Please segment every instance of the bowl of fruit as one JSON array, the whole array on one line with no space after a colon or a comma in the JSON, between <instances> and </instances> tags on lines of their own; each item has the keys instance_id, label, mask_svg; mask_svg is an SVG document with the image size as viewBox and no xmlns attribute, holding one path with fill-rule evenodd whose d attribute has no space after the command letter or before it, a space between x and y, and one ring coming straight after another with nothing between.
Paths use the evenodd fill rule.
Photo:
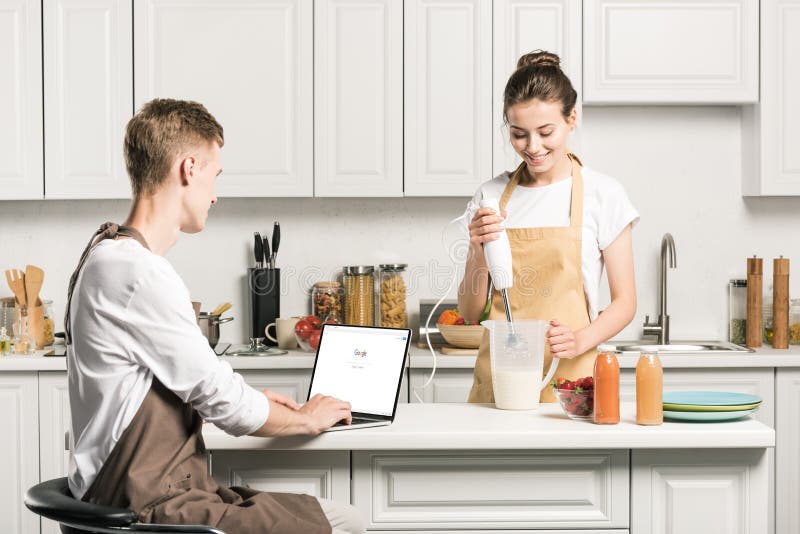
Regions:
<instances>
[{"instance_id":1,"label":"bowl of fruit","mask_svg":"<svg viewBox=\"0 0 800 534\"><path fill-rule=\"evenodd\" d=\"M590 376L571 381L564 378L558 378L553 381L552 385L554 393L567 416L572 419L583 420L589 420L593 419L593 403L594 391L593 378Z\"/></svg>"},{"instance_id":2,"label":"bowl of fruit","mask_svg":"<svg viewBox=\"0 0 800 534\"><path fill-rule=\"evenodd\" d=\"M318 347L322 330L322 323L319 318L314 315L309 315L299 320L295 325L295 336L299 346L302 350L307 352L316 351Z\"/></svg>"},{"instance_id":3,"label":"bowl of fruit","mask_svg":"<svg viewBox=\"0 0 800 534\"><path fill-rule=\"evenodd\" d=\"M462 348L479 348L485 328L479 324L467 322L460 314L457 309L444 310L437 321L437 327L447 343L452 346Z\"/></svg>"}]
</instances>

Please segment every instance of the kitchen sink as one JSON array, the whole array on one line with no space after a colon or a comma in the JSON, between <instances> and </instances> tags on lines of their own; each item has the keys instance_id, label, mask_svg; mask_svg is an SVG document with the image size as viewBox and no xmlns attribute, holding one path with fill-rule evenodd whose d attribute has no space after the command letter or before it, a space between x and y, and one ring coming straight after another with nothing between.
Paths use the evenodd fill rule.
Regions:
<instances>
[{"instance_id":1,"label":"kitchen sink","mask_svg":"<svg viewBox=\"0 0 800 534\"><path fill-rule=\"evenodd\" d=\"M663 354L702 353L704 354L719 353L749 353L754 352L754 350L727 342L719 341L705 342L707 341L678 341L668 344L653 344L647 341L622 341L616 342L612 341L600 346L600 350L606 350L618 353L635 353L651 351Z\"/></svg>"}]
</instances>

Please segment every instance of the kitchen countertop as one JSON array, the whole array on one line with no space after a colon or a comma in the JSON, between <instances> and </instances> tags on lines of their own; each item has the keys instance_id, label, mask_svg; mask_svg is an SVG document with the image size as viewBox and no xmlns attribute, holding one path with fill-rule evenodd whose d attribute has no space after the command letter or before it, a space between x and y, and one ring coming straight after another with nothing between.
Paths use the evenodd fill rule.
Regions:
<instances>
[{"instance_id":1,"label":"kitchen countertop","mask_svg":"<svg viewBox=\"0 0 800 534\"><path fill-rule=\"evenodd\" d=\"M800 367L800 345L793 345L788 349L758 348L755 353L735 354L677 354L661 355L662 368L753 368L776 367ZM256 357L237 356L233 357L223 357L237 370L284 369L312 369L315 358L314 354L298 351L289 351L287 355ZM43 357L44 351L37 351L34 355L26 356L8 355L0 357L0 372L29 371L66 371L65 357ZM474 367L476 356L450 355L437 354L437 369L470 369ZM412 346L408 366L412 368L428 369L432 368L433 358L427 349ZM617 355L621 368L635 369L638 355Z\"/></svg>"},{"instance_id":2,"label":"kitchen countertop","mask_svg":"<svg viewBox=\"0 0 800 534\"><path fill-rule=\"evenodd\" d=\"M557 404L546 404L533 411L504 411L485 404L399 404L395 422L389 426L324 433L316 437L295 436L278 438L232 437L211 424L204 425L203 436L208 450L239 449L315 450L384 450L551 449L687 449L754 448L775 447L775 431L753 418L721 423L697 423L667 422L659 426L640 426L635 424L635 404L623 403L621 407L621 423L617 425L596 425L588 421L569 420Z\"/></svg>"}]
</instances>

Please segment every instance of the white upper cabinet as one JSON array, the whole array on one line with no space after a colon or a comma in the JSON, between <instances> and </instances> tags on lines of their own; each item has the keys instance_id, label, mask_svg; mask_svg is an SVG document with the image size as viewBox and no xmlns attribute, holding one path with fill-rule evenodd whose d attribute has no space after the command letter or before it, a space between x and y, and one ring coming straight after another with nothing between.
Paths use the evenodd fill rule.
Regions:
<instances>
[{"instance_id":1,"label":"white upper cabinet","mask_svg":"<svg viewBox=\"0 0 800 534\"><path fill-rule=\"evenodd\" d=\"M800 80L800 62L796 53L800 48L800 0L761 0L761 101L758 105L744 108L742 153L743 157L743 195L748 196L762 196L800 195Z\"/></svg>"},{"instance_id":2,"label":"white upper cabinet","mask_svg":"<svg viewBox=\"0 0 800 534\"><path fill-rule=\"evenodd\" d=\"M204 104L222 125L225 133L225 145L222 152L223 173L216 183L219 196L240 197L309 196L313 195L313 118L312 83L313 61L313 19L312 0L239 0L232 2L221 0L136 0L134 4L134 89L136 108L155 97L163 97L195 100Z\"/></svg>"},{"instance_id":3,"label":"white upper cabinet","mask_svg":"<svg viewBox=\"0 0 800 534\"><path fill-rule=\"evenodd\" d=\"M480 183L492 177L492 0L405 0L405 39L404 74L405 96L404 191L406 196L472 196Z\"/></svg>"},{"instance_id":4,"label":"white upper cabinet","mask_svg":"<svg viewBox=\"0 0 800 534\"><path fill-rule=\"evenodd\" d=\"M315 141L314 150L315 172L315 196L359 197L364 196L403 196L403 176L403 123L403 34L402 3L397 0L323 0L315 3L314 56Z\"/></svg>"},{"instance_id":5,"label":"white upper cabinet","mask_svg":"<svg viewBox=\"0 0 800 534\"><path fill-rule=\"evenodd\" d=\"M4 0L0 5L0 102L0 199L41 199L43 191L42 99L41 6L39 0Z\"/></svg>"},{"instance_id":6,"label":"white upper cabinet","mask_svg":"<svg viewBox=\"0 0 800 534\"><path fill-rule=\"evenodd\" d=\"M656 2L649 0L584 0L584 104L617 103L745 103L758 101L759 50L758 46L759 0L668 0Z\"/></svg>"},{"instance_id":7,"label":"white upper cabinet","mask_svg":"<svg viewBox=\"0 0 800 534\"><path fill-rule=\"evenodd\" d=\"M510 145L508 129L503 119L504 92L507 81L516 68L517 61L523 54L539 49L558 54L561 60L561 67L570 79L578 94L577 104L580 125L581 119L581 77L582 73L581 58L581 3L574 0L494 0L494 25L493 38L494 44L492 129L494 137L493 176L517 167L521 160ZM572 151L580 154L580 126L572 136L569 146Z\"/></svg>"},{"instance_id":8,"label":"white upper cabinet","mask_svg":"<svg viewBox=\"0 0 800 534\"><path fill-rule=\"evenodd\" d=\"M45 198L130 198L130 188L123 157L123 143L125 127L132 114L133 103L132 28L131 0L49 0L44 2L43 23L44 30L45 176Z\"/></svg>"}]
</instances>

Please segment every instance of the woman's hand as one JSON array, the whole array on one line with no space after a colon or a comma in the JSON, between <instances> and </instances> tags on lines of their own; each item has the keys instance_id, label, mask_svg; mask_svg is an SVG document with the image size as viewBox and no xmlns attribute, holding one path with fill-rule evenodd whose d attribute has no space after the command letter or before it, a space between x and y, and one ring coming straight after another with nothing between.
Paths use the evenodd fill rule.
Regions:
<instances>
[{"instance_id":1,"label":"woman's hand","mask_svg":"<svg viewBox=\"0 0 800 534\"><path fill-rule=\"evenodd\" d=\"M495 211L490 208L485 207L478 209L469 225L470 243L473 248L479 248L482 244L499 238L499 233L502 229L501 223L505 220L507 213L505 210L501 210L501 216L498 216Z\"/></svg>"},{"instance_id":2,"label":"woman's hand","mask_svg":"<svg viewBox=\"0 0 800 534\"><path fill-rule=\"evenodd\" d=\"M550 348L551 356L563 359L571 359L582 354L581 348L579 347L578 336L569 326L561 324L558 320L554 319L550 321L550 327L546 335Z\"/></svg>"}]
</instances>

